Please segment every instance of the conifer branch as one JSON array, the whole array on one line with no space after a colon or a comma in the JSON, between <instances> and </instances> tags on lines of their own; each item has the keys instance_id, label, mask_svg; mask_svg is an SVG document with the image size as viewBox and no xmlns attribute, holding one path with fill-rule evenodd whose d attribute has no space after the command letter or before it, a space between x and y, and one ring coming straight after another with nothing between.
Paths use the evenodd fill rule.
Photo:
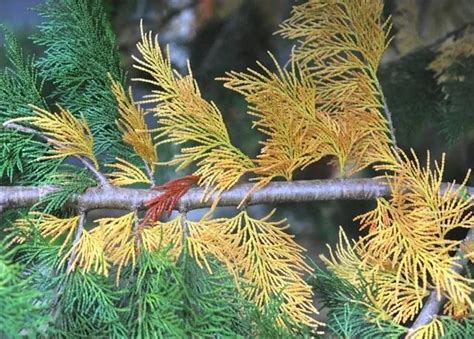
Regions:
<instances>
[{"instance_id":1,"label":"conifer branch","mask_svg":"<svg viewBox=\"0 0 474 339\"><path fill-rule=\"evenodd\" d=\"M428 297L422 309L415 320L413 324L409 329L407 337L410 337L411 334L419 328L431 322L439 313L442 307L448 299L443 295L439 295L437 291L433 290ZM461 274L469 259L465 257L461 248L456 253L456 257L461 258L451 265L451 270L455 272ZM474 241L474 229L470 229L467 234L464 241Z\"/></svg>"},{"instance_id":2,"label":"conifer branch","mask_svg":"<svg viewBox=\"0 0 474 339\"><path fill-rule=\"evenodd\" d=\"M31 128L23 126L19 124L12 122L6 121L8 122L3 123L3 127L17 130L24 133L31 134L37 136L52 145L57 145L55 146L61 147L61 145L54 140ZM106 177L99 171L95 168L93 164L87 159L83 157L78 155L73 156L78 159L96 178L99 182L101 186L109 188L110 184Z\"/></svg>"},{"instance_id":3,"label":"conifer branch","mask_svg":"<svg viewBox=\"0 0 474 339\"><path fill-rule=\"evenodd\" d=\"M346 179L312 180L286 182L272 182L261 189L252 193L248 196L247 205L334 200L368 200L390 196L390 187L385 179L367 179ZM68 204L74 206L78 205L86 211L94 209L120 209L131 210L145 208L145 202L160 195L164 191L126 188L114 186L106 187L93 187L81 194L73 195ZM47 195L61 189L55 186L45 185L36 187L32 186L0 186L0 205L4 208L14 208L29 207L37 203ZM176 209L180 211L188 211L212 206L218 195L214 194L206 202L201 200L206 189L200 188L191 188L178 202ZM254 186L251 182L237 185L221 194L218 206L238 206ZM459 186L446 183L441 186L443 191L451 186L455 189ZM474 187L465 187L466 192L474 196Z\"/></svg>"},{"instance_id":4,"label":"conifer branch","mask_svg":"<svg viewBox=\"0 0 474 339\"><path fill-rule=\"evenodd\" d=\"M77 249L76 247L80 240L84 229L85 219L86 215L84 211L81 208L80 215L80 216L72 247L73 250L68 259L66 272L70 272L72 270L74 262L76 258L77 253Z\"/></svg>"},{"instance_id":5,"label":"conifer branch","mask_svg":"<svg viewBox=\"0 0 474 339\"><path fill-rule=\"evenodd\" d=\"M398 147L397 142L394 125L393 124L392 116L391 111L390 111L385 97L382 93L382 99L383 108L385 115L390 133L391 140L393 144L393 145L396 149Z\"/></svg>"}]
</instances>

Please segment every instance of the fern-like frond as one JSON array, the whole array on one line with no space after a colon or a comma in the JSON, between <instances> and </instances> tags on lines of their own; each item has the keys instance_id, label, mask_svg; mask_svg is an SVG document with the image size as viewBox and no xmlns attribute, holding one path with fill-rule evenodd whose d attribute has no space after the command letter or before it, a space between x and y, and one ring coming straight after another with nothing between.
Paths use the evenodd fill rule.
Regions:
<instances>
[{"instance_id":1,"label":"fern-like frond","mask_svg":"<svg viewBox=\"0 0 474 339\"><path fill-rule=\"evenodd\" d=\"M158 108L152 109L159 121L158 135L157 139L162 143L170 143L183 144L191 141L194 145L182 147L181 152L169 163L177 166L177 169L182 169L195 162L199 167L200 183L208 189L215 186L216 190L220 192L231 187L253 164L239 149L232 145L220 111L214 103L206 101L202 96L190 69L188 76L182 76L172 69L169 59L164 56L160 49L157 38L153 39L152 33L143 33L143 26L141 32L142 39L137 46L142 58L133 57L136 62L134 67L148 74L152 79L134 79L156 86L151 94L145 96L143 102L156 104ZM212 166L204 161L208 156L211 160ZM214 150L220 153L213 154Z\"/></svg>"},{"instance_id":2,"label":"fern-like frond","mask_svg":"<svg viewBox=\"0 0 474 339\"><path fill-rule=\"evenodd\" d=\"M87 121L94 137L94 152L107 162L120 155L127 158L133 154L133 150L123 144L121 134L116 125L118 115L117 102L111 88L110 77L125 84L125 73L120 65L120 54L117 47L116 38L109 19L109 14L101 0L46 0L36 8L43 20L39 27L40 31L34 38L34 42L44 47L45 51L37 63L41 70L40 75L55 86L53 93L58 103L69 110L74 114L81 114Z\"/></svg>"},{"instance_id":3,"label":"fern-like frond","mask_svg":"<svg viewBox=\"0 0 474 339\"><path fill-rule=\"evenodd\" d=\"M122 133L122 138L124 142L133 147L134 151L142 158L152 172L158 159L155 148L153 144L151 135L145 122L145 115L144 110L133 102L131 89L129 89L129 93L127 94L119 81L112 80L112 91L114 94L117 101L120 115L117 121L117 125Z\"/></svg>"},{"instance_id":4,"label":"fern-like frond","mask_svg":"<svg viewBox=\"0 0 474 339\"><path fill-rule=\"evenodd\" d=\"M55 241L63 236L65 237L61 239L62 245L59 251L59 255L65 247L70 244L70 242L77 227L80 216L76 216L68 218L59 218L52 215L39 212L32 212L25 218L16 219L15 226L16 227L22 228L27 230L29 226L38 227L41 234L51 242Z\"/></svg>"},{"instance_id":5,"label":"fern-like frond","mask_svg":"<svg viewBox=\"0 0 474 339\"><path fill-rule=\"evenodd\" d=\"M353 67L369 68L376 71L387 44L388 26L388 21L382 23L383 2L378 0L374 1L358 0L311 0L304 4L293 7L292 16L281 25L280 34L287 38L298 39L299 43L295 51L294 58L304 64L319 63L329 61L327 73L331 73L332 66L347 66L338 69L339 73ZM340 59L341 53L345 54L344 58Z\"/></svg>"},{"instance_id":6,"label":"fern-like frond","mask_svg":"<svg viewBox=\"0 0 474 339\"><path fill-rule=\"evenodd\" d=\"M89 128L86 122L76 118L66 109L59 107L59 113L53 113L38 107L33 107L36 114L35 116L19 118L10 121L26 121L30 123L41 130L43 135L49 139L53 147L49 152L49 155L44 156L45 159L57 158L61 158L69 156L83 156L91 160L96 168L98 168L98 163L93 151L93 139Z\"/></svg>"},{"instance_id":7,"label":"fern-like frond","mask_svg":"<svg viewBox=\"0 0 474 339\"><path fill-rule=\"evenodd\" d=\"M384 106L384 100L382 90L376 76L382 55L388 43L389 23L381 21L383 1L343 0L336 1L322 0L311 0L306 3L294 7L291 18L282 24L280 32L284 37L299 40L291 59L309 73L315 90L316 118L322 119L323 138L332 150L328 155L335 155L338 160L342 174L351 174L377 161L385 160L390 161L394 160L381 158L388 152L377 153L380 148L384 149L389 147L390 141L388 137L389 131L386 120L381 112ZM327 123L325 114L331 118L332 125ZM345 169L347 161L350 168Z\"/></svg>"},{"instance_id":8,"label":"fern-like frond","mask_svg":"<svg viewBox=\"0 0 474 339\"><path fill-rule=\"evenodd\" d=\"M460 189L447 188L440 194L444 165L444 156L440 167L436 162L434 170L430 166L429 155L426 167L422 168L415 155L412 161L404 154L400 152L400 163L392 165L380 165L377 169L390 171L394 174L389 175L392 197L389 201L379 199L376 209L356 218L361 222L361 226L370 232L359 241L364 262L371 262L377 267L390 267L396 274L396 283L400 283L404 280L411 280L420 302L432 285L439 295L444 294L455 303L473 306L470 295L474 289L472 279L466 278L452 270L452 266L456 259L452 254L462 242L450 239L446 236L450 231L461 228L470 228L474 226L474 215L469 211L473 204L472 197L465 199L460 196Z\"/></svg>"},{"instance_id":9,"label":"fern-like frond","mask_svg":"<svg viewBox=\"0 0 474 339\"><path fill-rule=\"evenodd\" d=\"M262 73L252 70L247 73L239 72L233 72L227 73L226 77L219 79L225 81L224 86L241 94L245 97L250 106L249 114L257 117L254 126L268 137L263 143L263 147L256 160L257 167L253 170L261 176L266 176L271 178L280 176L290 180L294 171L320 159L322 154L318 146L320 142L315 127L316 91L311 82L309 74L293 62L289 70L281 68L273 56L271 56L277 70L275 74L259 63Z\"/></svg>"},{"instance_id":10,"label":"fern-like frond","mask_svg":"<svg viewBox=\"0 0 474 339\"><path fill-rule=\"evenodd\" d=\"M145 175L142 170L133 164L121 158L116 158L116 162L112 164L107 164L104 166L115 169L115 171L107 173L106 176L108 177L111 184L119 186L130 185L138 183L142 183L151 184L150 178Z\"/></svg>"},{"instance_id":11,"label":"fern-like frond","mask_svg":"<svg viewBox=\"0 0 474 339\"><path fill-rule=\"evenodd\" d=\"M103 235L103 244L106 257L112 264L117 266L117 282L119 280L121 269L131 261L133 265L135 265L136 257L136 240L134 232L134 227L137 220L134 212L131 212L121 217L115 218L102 218L95 221L98 225L93 231Z\"/></svg>"},{"instance_id":12,"label":"fern-like frond","mask_svg":"<svg viewBox=\"0 0 474 339\"><path fill-rule=\"evenodd\" d=\"M287 316L296 323L315 326L319 324L311 315L318 312L312 304L312 292L310 286L304 281L302 274L312 271L305 262L302 253L304 249L294 242L293 237L283 230L289 226L283 225L285 221L275 222L268 221L273 213L260 220L251 218L246 212L242 212L230 219L218 219L210 221L213 232L206 232L206 222L202 225L190 223L192 233L190 253L195 256L198 260L202 260L201 264L209 268L205 260L206 255L211 255L226 264L233 274L239 278L239 283L245 296L256 303L258 307L263 308L270 303L275 296L279 296L282 302L278 309L281 315ZM284 326L283 317L276 317L280 326Z\"/></svg>"},{"instance_id":13,"label":"fern-like frond","mask_svg":"<svg viewBox=\"0 0 474 339\"><path fill-rule=\"evenodd\" d=\"M197 222L186 220L185 225L189 233L187 240L187 244L190 256L193 257L197 264L201 268L205 268L212 274L211 264L213 259L216 259L225 265L229 273L234 275L237 283L239 282L238 270L236 270L236 264L237 260L241 255L239 250L232 242L232 236L226 233L227 224L220 219L204 220Z\"/></svg>"},{"instance_id":14,"label":"fern-like frond","mask_svg":"<svg viewBox=\"0 0 474 339\"><path fill-rule=\"evenodd\" d=\"M366 288L366 298L363 300L353 301L362 303L365 307L371 311L373 318L368 321L376 322L382 320L402 324L408 320L412 320L418 313L422 306L422 299L429 293L426 291L420 296L416 287L416 278L410 277L403 277L403 279L398 279L395 271L388 264L378 267L371 262L367 263L363 261L363 249L355 242L350 243L342 227L339 232L339 241L334 252L328 245L329 251L329 259L322 255L321 258L329 270L345 281L358 288ZM365 284L371 284L369 289Z\"/></svg>"},{"instance_id":15,"label":"fern-like frond","mask_svg":"<svg viewBox=\"0 0 474 339\"><path fill-rule=\"evenodd\" d=\"M373 303L374 297L377 293L378 286L369 281L364 280L363 271L354 275L360 278L355 285L350 284L347 280L341 278L331 270L326 270L316 267L314 286L316 297L322 302L322 307L327 309L328 313L328 318L327 323L328 329L327 333L329 337L360 338L377 339L382 337L384 338L397 339L408 330L403 326L399 325L391 320L386 315L379 313L379 306ZM342 232L340 241L346 242L341 238L346 236Z\"/></svg>"},{"instance_id":16,"label":"fern-like frond","mask_svg":"<svg viewBox=\"0 0 474 339\"><path fill-rule=\"evenodd\" d=\"M148 227L146 227L141 231L140 236L141 242L144 248L149 252L153 252L168 248L167 254L173 259L177 260L182 251L184 234L182 224L182 220L181 215L168 222L164 222L156 221Z\"/></svg>"},{"instance_id":17,"label":"fern-like frond","mask_svg":"<svg viewBox=\"0 0 474 339\"><path fill-rule=\"evenodd\" d=\"M85 272L93 271L100 275L108 276L108 265L104 251L104 246L105 248L103 230L99 228L96 228L90 232L86 230L82 231L79 241L74 244L64 258L71 257L68 267L69 271L74 271L76 267L80 267Z\"/></svg>"},{"instance_id":18,"label":"fern-like frond","mask_svg":"<svg viewBox=\"0 0 474 339\"><path fill-rule=\"evenodd\" d=\"M420 327L411 333L408 334L407 338L414 339L438 339L444 337L444 332L443 323L439 319L435 318L425 325Z\"/></svg>"}]
</instances>

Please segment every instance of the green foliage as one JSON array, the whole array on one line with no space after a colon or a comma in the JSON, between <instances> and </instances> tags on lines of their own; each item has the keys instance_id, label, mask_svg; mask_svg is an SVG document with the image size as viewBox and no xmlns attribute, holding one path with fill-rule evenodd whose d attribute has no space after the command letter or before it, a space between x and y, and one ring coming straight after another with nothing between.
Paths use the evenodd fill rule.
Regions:
<instances>
[{"instance_id":1,"label":"green foliage","mask_svg":"<svg viewBox=\"0 0 474 339\"><path fill-rule=\"evenodd\" d=\"M1 243L0 246L0 313L0 337L5 338L13 338L19 335L32 337L36 335L45 334L47 327L48 317L46 311L46 307L39 302L40 292L32 286L29 279L25 279L21 266L13 263L13 253L5 251L5 243Z\"/></svg>"},{"instance_id":2,"label":"green foliage","mask_svg":"<svg viewBox=\"0 0 474 339\"><path fill-rule=\"evenodd\" d=\"M114 287L113 282L102 276L87 273L75 272L67 275L61 262L61 256L58 256L59 246L51 245L40 238L33 242L29 242L22 246L21 261L28 264L30 274L34 286L45 294L42 301L51 313L52 319L49 325L51 331L55 332L59 337L78 337L103 335L113 337L122 337L126 336L126 331L120 320L120 314L121 310L118 301L122 292Z\"/></svg>"},{"instance_id":3,"label":"green foliage","mask_svg":"<svg viewBox=\"0 0 474 339\"><path fill-rule=\"evenodd\" d=\"M419 132L425 127L430 125L439 114L440 104L442 97L442 93L434 78L434 72L426 69L427 65L433 60L435 54L427 49L414 54L410 54L383 67L380 72L380 81L382 86L393 118L398 140L409 145L413 144L415 137L419 136Z\"/></svg>"},{"instance_id":4,"label":"green foliage","mask_svg":"<svg viewBox=\"0 0 474 339\"><path fill-rule=\"evenodd\" d=\"M139 256L135 267L128 267L125 277L126 284L121 288L126 292L122 297L121 305L126 305L126 310L123 314L123 322L131 337L204 337L244 337L287 338L298 334L309 337L311 333L310 328L300 328L288 321L288 328L275 326L276 318L281 315L278 309L280 301L278 297L264 311L242 298L229 274L216 263L211 262L213 274L199 268L192 258L184 254L175 265L168 257L165 250L151 253L144 252Z\"/></svg>"},{"instance_id":5,"label":"green foliage","mask_svg":"<svg viewBox=\"0 0 474 339\"><path fill-rule=\"evenodd\" d=\"M41 207L42 212L50 214L52 212L57 211L64 207L71 195L84 192L89 187L96 185L96 181L92 176L89 171L85 169L79 170L73 166L63 165L61 171L57 173L50 178L45 180L44 184L49 184L59 186L60 189L47 195L42 199L38 203L35 207Z\"/></svg>"},{"instance_id":6,"label":"green foliage","mask_svg":"<svg viewBox=\"0 0 474 339\"><path fill-rule=\"evenodd\" d=\"M474 102L474 98L471 94L474 87L474 57L464 58L453 63L445 72L450 77L441 83L437 83L434 72L426 68L434 59L436 54L428 49L423 49L415 53L407 55L400 59L390 63L381 69L380 76L381 81L395 125L398 138L405 147L417 141L416 137L420 135L420 131L428 127L433 127L448 144L452 145L461 138L466 136L474 127L474 115L472 109Z\"/></svg>"},{"instance_id":7,"label":"green foliage","mask_svg":"<svg viewBox=\"0 0 474 339\"><path fill-rule=\"evenodd\" d=\"M182 283L182 277L173 263L168 260L165 254L159 252L151 253L144 252L138 259L135 269L130 267L125 274L127 283L124 289L128 292L122 297L122 303L127 303L127 310L124 314L124 322L125 326L129 331L130 336L135 338L154 337L183 337L185 332L183 320L180 316L183 307L182 302L184 293L184 287Z\"/></svg>"},{"instance_id":8,"label":"green foliage","mask_svg":"<svg viewBox=\"0 0 474 339\"><path fill-rule=\"evenodd\" d=\"M328 328L331 333L339 337L350 338L398 338L406 332L406 328L390 321L378 320L377 314L374 313L375 307L371 308L371 299L368 293L372 287L361 278L361 286L357 287L342 279L330 271L325 271L318 267L316 268L314 276L316 280L314 284L315 293L321 299L322 307L328 309Z\"/></svg>"},{"instance_id":9,"label":"green foliage","mask_svg":"<svg viewBox=\"0 0 474 339\"><path fill-rule=\"evenodd\" d=\"M450 74L450 79L442 83L444 98L444 103L439 123L441 132L448 142L452 144L470 132L474 129L474 97L472 94L474 87L474 57L469 57L456 61L446 72Z\"/></svg>"},{"instance_id":10,"label":"green foliage","mask_svg":"<svg viewBox=\"0 0 474 339\"><path fill-rule=\"evenodd\" d=\"M244 334L242 333L249 324L242 321L243 299L239 294L232 278L224 268L214 264L211 267L213 274L209 274L206 270L199 268L195 261L186 255L182 259L181 268L184 274L184 283L186 287L185 304L185 312L186 326L188 334L194 334L200 337L207 337L211 336L224 337L235 337Z\"/></svg>"},{"instance_id":11,"label":"green foliage","mask_svg":"<svg viewBox=\"0 0 474 339\"><path fill-rule=\"evenodd\" d=\"M143 239L136 228L132 233L132 223L126 224L124 240L132 245L132 254L120 281L115 267L110 268L110 277L82 271L79 264L75 272L67 272L68 264L77 253L73 251L65 258L64 253L74 248L69 242L64 248L43 238L33 222L26 229L14 229L8 239L23 243L15 247L15 258L19 264L13 264L13 253L0 253L0 336L14 336L54 335L58 337L257 337L268 338L313 337L318 335L312 328L297 324L281 312L281 305L288 301L278 295L271 295L271 301L260 308L243 297L240 289L249 286L237 286L234 279L224 267L211 259L209 263L212 273L200 267L185 249L175 262L164 249L150 253L138 246ZM115 39L101 0L47 0L38 10L45 20L33 41L45 47L45 54L38 61L24 56L11 32L5 30L5 48L9 66L0 75L0 124L12 119L32 115L31 104L48 109L43 93L43 79L55 87L51 98L77 116L86 117L94 137L94 153L101 157L100 163L108 162L119 156L141 167L138 156L124 143L116 122L118 116L116 99L111 88L111 78L124 85L126 80L115 43ZM452 77L440 85L425 67L434 57L434 53L424 50L404 58L382 71L382 83L401 141L411 136L429 122L440 127L443 135L452 142L473 127L472 110L474 102L471 92L474 85L474 57L453 64L448 71ZM98 183L88 170L63 163L64 159L43 159L50 147L36 135L0 128L0 183L57 185L60 189L42 199L34 208L44 213L57 215L68 214L66 203L72 196ZM373 287L360 276L360 285L355 286L332 273L317 268L313 278L318 278L313 287L324 307L328 308L328 333L336 337L397 338L407 333L407 328L391 321L381 308L373 303ZM474 319L470 317L459 321L449 317L440 317L447 338L461 338L468 334L474 334ZM25 209L0 215L2 229L14 227L14 219L27 217L29 211ZM275 264L298 265L279 253L275 258ZM80 241L82 233L98 231L81 224L75 237ZM91 248L106 241L99 236L88 243ZM192 82L190 102L200 97ZM203 107L196 105L194 112L200 114ZM176 83L181 84L192 78L181 78ZM188 116L192 110L183 109L183 115ZM253 235L267 232L261 228ZM220 245L218 237L212 239ZM282 146L287 147L285 138Z\"/></svg>"},{"instance_id":12,"label":"green foliage","mask_svg":"<svg viewBox=\"0 0 474 339\"><path fill-rule=\"evenodd\" d=\"M0 73L0 124L12 119L31 114L31 109L28 105L33 104L45 108L46 104L42 95L42 83L34 65L34 57L24 57L15 37L11 32L2 27L5 38L4 47L9 66ZM58 160L39 161L48 150L48 146L43 142L35 141L33 136L15 131L1 128L0 133L0 154L2 158L0 165L0 182L6 181L27 184L37 183L40 178L55 171L58 164Z\"/></svg>"},{"instance_id":13,"label":"green foliage","mask_svg":"<svg viewBox=\"0 0 474 339\"><path fill-rule=\"evenodd\" d=\"M474 316L470 315L466 319L456 320L451 317L444 316L440 317L440 319L443 325L444 330L444 334L443 338L448 339L462 339L471 337L474 337Z\"/></svg>"},{"instance_id":14,"label":"green foliage","mask_svg":"<svg viewBox=\"0 0 474 339\"><path fill-rule=\"evenodd\" d=\"M58 281L60 290L59 295L59 301L57 306L55 324L58 328L58 331L66 337L89 336L96 336L125 337L127 332L125 328L120 322L120 308L117 304L121 292L114 289L113 284L102 276L88 273L75 272L68 275L64 275Z\"/></svg>"},{"instance_id":15,"label":"green foliage","mask_svg":"<svg viewBox=\"0 0 474 339\"><path fill-rule=\"evenodd\" d=\"M121 135L116 127L117 109L117 103L111 89L111 83L109 75L114 79L124 83L125 77L120 65L120 57L116 46L114 34L107 16L100 0L48 0L38 8L39 14L46 19L40 26L40 33L34 39L35 43L46 47L45 54L38 62L43 77L55 85L54 100L77 115L82 114L88 121L95 140L94 149L97 155L102 155L108 159L114 159L119 147L122 155L126 149L121 141Z\"/></svg>"}]
</instances>

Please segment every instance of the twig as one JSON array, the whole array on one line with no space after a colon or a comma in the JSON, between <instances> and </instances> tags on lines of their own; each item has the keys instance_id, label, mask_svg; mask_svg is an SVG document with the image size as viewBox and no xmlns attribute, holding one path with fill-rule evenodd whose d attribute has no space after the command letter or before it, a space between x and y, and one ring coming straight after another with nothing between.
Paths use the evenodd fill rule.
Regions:
<instances>
[{"instance_id":1,"label":"twig","mask_svg":"<svg viewBox=\"0 0 474 339\"><path fill-rule=\"evenodd\" d=\"M307 180L287 182L272 182L258 191L251 193L248 197L247 205L266 204L274 204L292 202L305 202L331 200L370 200L380 197L389 197L391 193L389 183L384 179L341 179L319 180ZM73 195L68 202L69 206L80 206L86 211L94 209L122 209L127 210L144 209L146 201L155 198L164 192L159 190L132 189L113 186L107 187L94 187L87 189L84 193ZM43 186L0 186L0 204L7 208L31 207L47 194L57 191L59 187L47 185ZM204 193L204 188L192 188L178 201L177 210L186 211L202 208L210 207L218 197L215 193L207 201L201 201ZM251 182L237 185L220 195L219 206L238 206L242 200L254 186ZM441 192L451 186L456 190L460 185L452 185L447 183L442 185ZM474 195L474 187L465 187L469 195Z\"/></svg>"},{"instance_id":2,"label":"twig","mask_svg":"<svg viewBox=\"0 0 474 339\"><path fill-rule=\"evenodd\" d=\"M146 172L150 180L151 184L151 188L154 188L156 185L152 169L150 167L146 161L143 161L145 169Z\"/></svg>"},{"instance_id":3,"label":"twig","mask_svg":"<svg viewBox=\"0 0 474 339\"><path fill-rule=\"evenodd\" d=\"M62 145L54 140L42 134L36 130L31 128L26 127L13 122L7 122L3 123L3 127L17 130L24 133L31 134L35 135L49 143L49 144L54 145L57 147L62 147ZM101 172L97 170L89 160L83 157L78 155L73 156L78 159L98 180L101 186L106 187L111 186L109 182L105 176Z\"/></svg>"},{"instance_id":4,"label":"twig","mask_svg":"<svg viewBox=\"0 0 474 339\"><path fill-rule=\"evenodd\" d=\"M76 247L80 240L84 229L85 218L86 214L85 211L81 210L79 215L79 219L77 229L75 235L75 236L72 247L73 249L71 254L68 260L66 272L70 272L75 259L76 259L77 251Z\"/></svg>"},{"instance_id":5,"label":"twig","mask_svg":"<svg viewBox=\"0 0 474 339\"><path fill-rule=\"evenodd\" d=\"M382 92L382 101L383 107L387 121L389 129L392 142L394 147L397 148L397 141L396 137L395 130L393 123L391 111L390 111L385 97Z\"/></svg>"},{"instance_id":6,"label":"twig","mask_svg":"<svg viewBox=\"0 0 474 339\"><path fill-rule=\"evenodd\" d=\"M413 324L408 331L407 336L408 338L415 331L422 326L426 325L433 320L433 318L437 316L447 299L444 295L439 295L436 290L433 290L428 297L422 309L415 320ZM463 251L459 248L455 256L459 258L457 261L450 266L451 270L459 274L461 274L464 268L468 261L468 259L463 255ZM474 240L474 229L470 229L464 241L470 241Z\"/></svg>"}]
</instances>

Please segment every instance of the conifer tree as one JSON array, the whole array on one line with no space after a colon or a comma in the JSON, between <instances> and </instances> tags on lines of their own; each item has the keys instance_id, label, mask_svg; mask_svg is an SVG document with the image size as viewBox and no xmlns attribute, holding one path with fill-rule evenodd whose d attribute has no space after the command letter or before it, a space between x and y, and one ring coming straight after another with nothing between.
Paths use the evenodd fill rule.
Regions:
<instances>
[{"instance_id":1,"label":"conifer tree","mask_svg":"<svg viewBox=\"0 0 474 339\"><path fill-rule=\"evenodd\" d=\"M278 34L295 42L287 65L280 65L274 57L274 71L260 63L244 72L228 72L217 80L246 99L253 124L263 136L260 153L253 159L233 144L219 105L204 98L189 64L185 75L172 68L169 49L161 45L156 33L142 29L133 66L143 74L137 79L128 79L121 65L113 31L100 0L48 0L38 10L44 21L33 41L46 49L39 59L24 55L13 34L4 28L6 56L10 65L0 73L0 222L3 238L0 247L0 336L115 337L311 337L326 334L339 337L362 337L461 338L474 335L473 284L470 267L474 254L474 188L467 186L470 170L460 184L443 182L445 160L420 162L415 152L400 149L396 113L379 77L380 61L391 40L391 18L384 19L382 0L311 0L294 6L291 16L281 24ZM272 212L262 218L246 209L253 204L326 200L332 199L374 199L376 208L354 218L362 232L358 239L349 239L341 227L338 244L329 244L329 256L321 256L326 267L317 267L305 258L305 249L297 243L286 220L277 220ZM429 64L448 110L443 132L455 138L452 128L467 111L462 97L473 80L473 32L467 28L453 44L438 49ZM293 181L294 173L329 156L338 168L341 179ZM150 85L150 92L137 102L133 99L132 86L138 81ZM175 157L167 162L160 160L160 144L177 144ZM177 177L169 182L158 182L158 173L166 166L176 167ZM213 216L218 206L236 206L234 215L227 218ZM201 220L190 220L188 211L209 206L209 211ZM368 167L377 177L361 179L350 178ZM324 322L314 303L315 296L328 311ZM150 113L159 127L151 130L144 117ZM451 236L457 230L467 236L463 241ZM105 214L98 218L90 211L99 209ZM121 210L120 215L107 215L111 209ZM55 89L49 96L45 91L45 84ZM186 169L193 174L183 176L180 171Z\"/></svg>"}]
</instances>

